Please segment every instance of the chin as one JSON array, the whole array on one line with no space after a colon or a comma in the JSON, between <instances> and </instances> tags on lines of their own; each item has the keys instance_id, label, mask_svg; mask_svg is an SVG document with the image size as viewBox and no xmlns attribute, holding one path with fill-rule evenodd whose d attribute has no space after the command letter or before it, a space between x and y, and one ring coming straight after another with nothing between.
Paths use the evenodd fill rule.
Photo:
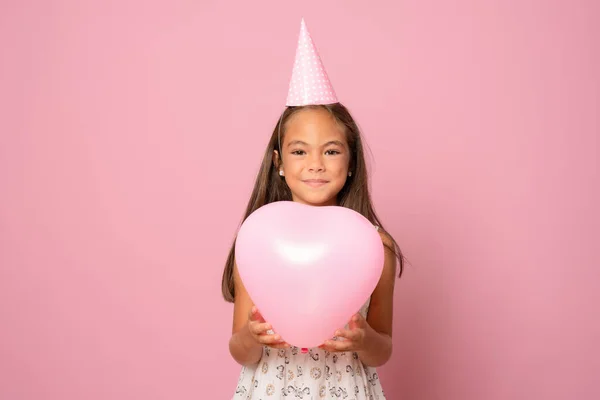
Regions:
<instances>
[{"instance_id":1,"label":"chin","mask_svg":"<svg viewBox=\"0 0 600 400\"><path fill-rule=\"evenodd\" d=\"M336 199L334 195L334 197L326 196L312 196L308 195L310 196L303 196L301 197L302 201L310 205L316 206L320 206L326 204L332 203L336 203Z\"/></svg>"},{"instance_id":2,"label":"chin","mask_svg":"<svg viewBox=\"0 0 600 400\"><path fill-rule=\"evenodd\" d=\"M337 185L326 187L321 190L308 190L303 186L304 184L300 182L298 185L292 184L290 187L292 193L296 193L295 197L300 202L315 206L320 206L325 204L329 205L333 205L337 204L337 197L338 189L336 191ZM343 185L339 187L341 191Z\"/></svg>"}]
</instances>

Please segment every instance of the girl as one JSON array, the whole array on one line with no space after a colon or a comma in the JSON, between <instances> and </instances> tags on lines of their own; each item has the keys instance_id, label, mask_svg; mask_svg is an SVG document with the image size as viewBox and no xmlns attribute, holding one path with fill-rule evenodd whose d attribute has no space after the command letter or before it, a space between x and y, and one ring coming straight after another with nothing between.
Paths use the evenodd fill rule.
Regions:
<instances>
[{"instance_id":1,"label":"girl","mask_svg":"<svg viewBox=\"0 0 600 400\"><path fill-rule=\"evenodd\" d=\"M364 215L379 230L385 250L385 262L381 278L370 298L346 326L332 333L333 338L317 348L310 349L306 352L288 344L274 331L253 304L240 278L235 261L235 241L230 251L223 274L222 289L225 300L234 303L233 326L229 347L232 356L242 367L234 399L298 398L303 399L339 398L346 399L385 399L383 391L375 368L386 363L392 354L392 335L393 295L397 263L400 276L403 268L403 258L397 243L384 229L375 213L369 194L367 172L359 129L345 106L338 102L305 25L302 20L299 46L296 55L296 65L288 96L287 106L274 130L264 155L262 163L244 218L262 206L275 201L290 200L314 206L338 206L347 207Z\"/></svg>"}]
</instances>

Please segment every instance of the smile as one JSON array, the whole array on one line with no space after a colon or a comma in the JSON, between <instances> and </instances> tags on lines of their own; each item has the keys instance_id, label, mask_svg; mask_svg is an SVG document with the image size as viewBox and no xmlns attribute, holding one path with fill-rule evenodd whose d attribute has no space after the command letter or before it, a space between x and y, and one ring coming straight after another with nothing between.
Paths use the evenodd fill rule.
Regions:
<instances>
[{"instance_id":1,"label":"smile","mask_svg":"<svg viewBox=\"0 0 600 400\"><path fill-rule=\"evenodd\" d=\"M303 182L309 186L314 187L320 187L328 183L330 181L319 179L310 179L308 180L304 180Z\"/></svg>"}]
</instances>

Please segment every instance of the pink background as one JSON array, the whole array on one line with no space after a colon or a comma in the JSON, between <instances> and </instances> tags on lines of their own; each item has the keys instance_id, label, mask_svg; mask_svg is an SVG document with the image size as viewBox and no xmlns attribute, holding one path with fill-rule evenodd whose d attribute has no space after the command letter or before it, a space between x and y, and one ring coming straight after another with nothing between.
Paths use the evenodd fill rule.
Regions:
<instances>
[{"instance_id":1,"label":"pink background","mask_svg":"<svg viewBox=\"0 0 600 400\"><path fill-rule=\"evenodd\" d=\"M229 399L234 391L239 369L228 353L232 306L221 300L220 279L229 244L240 220L264 146L285 102L301 16L305 17L337 93L358 119L373 155L373 192L378 212L411 261L396 289L394 359L379 372L390 399L591 399L600 397L599 255L598 160L600 70L598 17L600 8L597 1L437 1L337 2L240 1L235 5L213 1L10 1L0 8L0 399Z\"/></svg>"}]
</instances>

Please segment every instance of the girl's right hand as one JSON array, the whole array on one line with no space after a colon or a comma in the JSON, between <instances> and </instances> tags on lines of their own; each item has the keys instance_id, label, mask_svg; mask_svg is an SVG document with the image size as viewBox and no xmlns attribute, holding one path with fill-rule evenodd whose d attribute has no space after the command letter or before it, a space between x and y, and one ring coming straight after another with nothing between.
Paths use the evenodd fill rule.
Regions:
<instances>
[{"instance_id":1,"label":"girl's right hand","mask_svg":"<svg viewBox=\"0 0 600 400\"><path fill-rule=\"evenodd\" d=\"M266 322L255 306L253 306L250 311L248 317L248 328L251 335L257 343L278 349L291 347L281 339L280 335L271 332L272 326Z\"/></svg>"}]
</instances>

